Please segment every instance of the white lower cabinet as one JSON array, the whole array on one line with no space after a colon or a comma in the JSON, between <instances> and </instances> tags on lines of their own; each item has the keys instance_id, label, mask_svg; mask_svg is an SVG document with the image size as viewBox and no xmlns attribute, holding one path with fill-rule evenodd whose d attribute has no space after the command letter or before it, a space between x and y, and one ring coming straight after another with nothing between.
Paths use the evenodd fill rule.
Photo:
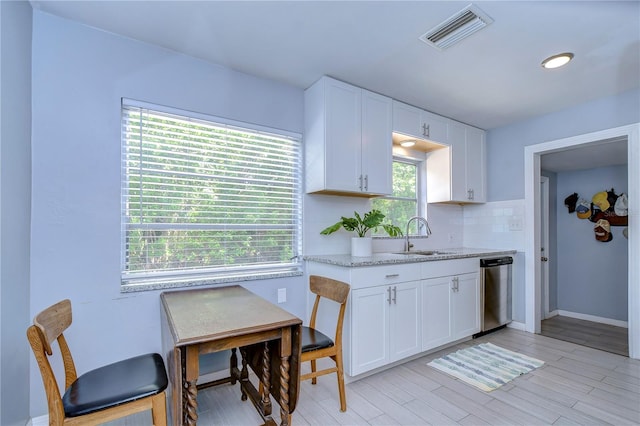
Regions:
<instances>
[{"instance_id":1,"label":"white lower cabinet","mask_svg":"<svg viewBox=\"0 0 640 426\"><path fill-rule=\"evenodd\" d=\"M373 287L351 291L351 298L351 350L350 368L346 368L352 376L384 365L388 362L389 356L388 338L389 330L389 306L387 300L387 287Z\"/></svg>"},{"instance_id":2,"label":"white lower cabinet","mask_svg":"<svg viewBox=\"0 0 640 426\"><path fill-rule=\"evenodd\" d=\"M479 311L480 293L478 273L468 273L454 276L447 276L423 280L421 312L423 320L422 331L422 352L445 344L477 333L480 329L480 315Z\"/></svg>"},{"instance_id":3,"label":"white lower cabinet","mask_svg":"<svg viewBox=\"0 0 640 426\"><path fill-rule=\"evenodd\" d=\"M373 287L354 290L351 295L351 342L352 346L350 375L356 375L421 352L420 306L419 305L421 286L419 281L404 283Z\"/></svg>"},{"instance_id":4,"label":"white lower cabinet","mask_svg":"<svg viewBox=\"0 0 640 426\"><path fill-rule=\"evenodd\" d=\"M423 281L422 298L422 316L423 320L422 333L422 351L427 350L444 344L451 341L451 277L442 277L438 278L434 278Z\"/></svg>"},{"instance_id":5,"label":"white lower cabinet","mask_svg":"<svg viewBox=\"0 0 640 426\"><path fill-rule=\"evenodd\" d=\"M465 274L454 277L456 289L452 292L451 305L451 336L452 340L460 339L476 333L480 331L480 298L479 273L472 273L470 274Z\"/></svg>"},{"instance_id":6,"label":"white lower cabinet","mask_svg":"<svg viewBox=\"0 0 640 426\"><path fill-rule=\"evenodd\" d=\"M309 261L307 272L311 275L319 275L342 281L352 285L344 321L343 336L343 354L346 375L356 376L479 332L479 263L477 258L461 259L361 267L346 267ZM320 304L316 327L329 336L334 334L338 308L332 303ZM310 292L307 302L310 313L314 298Z\"/></svg>"}]
</instances>

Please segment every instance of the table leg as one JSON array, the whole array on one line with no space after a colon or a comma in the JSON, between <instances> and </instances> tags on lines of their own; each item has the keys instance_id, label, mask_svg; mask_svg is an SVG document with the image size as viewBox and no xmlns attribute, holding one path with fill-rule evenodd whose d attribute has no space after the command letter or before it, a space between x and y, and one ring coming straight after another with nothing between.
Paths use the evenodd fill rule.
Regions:
<instances>
[{"instance_id":1,"label":"table leg","mask_svg":"<svg viewBox=\"0 0 640 426\"><path fill-rule=\"evenodd\" d=\"M184 425L196 425L198 416L197 411L197 380L199 376L199 352L197 346L188 346L186 349L186 360L185 365L186 369L185 374L185 405L183 411L184 417Z\"/></svg>"},{"instance_id":2,"label":"table leg","mask_svg":"<svg viewBox=\"0 0 640 426\"><path fill-rule=\"evenodd\" d=\"M280 355L281 359L280 372L280 402L281 426L289 426L291 423L291 416L289 412L289 395L290 373L289 359L291 355L292 348L291 335L291 328L284 328L282 332L282 337L280 341Z\"/></svg>"},{"instance_id":3,"label":"table leg","mask_svg":"<svg viewBox=\"0 0 640 426\"><path fill-rule=\"evenodd\" d=\"M267 415L271 415L272 409L270 395L271 390L270 379L271 381L270 373L271 363L269 346L269 342L264 342L264 347L262 357L262 374L260 386L261 402L263 412Z\"/></svg>"},{"instance_id":4,"label":"table leg","mask_svg":"<svg viewBox=\"0 0 640 426\"><path fill-rule=\"evenodd\" d=\"M237 368L237 357L236 353L237 349L232 347L231 351L230 364L230 372L231 384L234 385L236 384L236 378L234 370L235 369Z\"/></svg>"},{"instance_id":5,"label":"table leg","mask_svg":"<svg viewBox=\"0 0 640 426\"><path fill-rule=\"evenodd\" d=\"M247 394L242 383L248 381L248 376L247 351L243 348L239 348L242 356L242 369L240 373L241 391L241 400L246 402L247 398Z\"/></svg>"}]
</instances>

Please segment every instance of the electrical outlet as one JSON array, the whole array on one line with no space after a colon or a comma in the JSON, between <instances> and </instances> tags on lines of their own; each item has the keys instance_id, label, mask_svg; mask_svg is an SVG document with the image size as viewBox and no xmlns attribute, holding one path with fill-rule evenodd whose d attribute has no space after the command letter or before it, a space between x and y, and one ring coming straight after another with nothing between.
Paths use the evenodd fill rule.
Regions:
<instances>
[{"instance_id":1,"label":"electrical outlet","mask_svg":"<svg viewBox=\"0 0 640 426\"><path fill-rule=\"evenodd\" d=\"M516 216L512 217L508 220L508 225L509 231L522 231L523 229L523 223L521 218Z\"/></svg>"},{"instance_id":2,"label":"electrical outlet","mask_svg":"<svg viewBox=\"0 0 640 426\"><path fill-rule=\"evenodd\" d=\"M280 288L279 290L278 288L277 299L278 299L277 302L280 303L285 303L286 301L286 288Z\"/></svg>"}]
</instances>

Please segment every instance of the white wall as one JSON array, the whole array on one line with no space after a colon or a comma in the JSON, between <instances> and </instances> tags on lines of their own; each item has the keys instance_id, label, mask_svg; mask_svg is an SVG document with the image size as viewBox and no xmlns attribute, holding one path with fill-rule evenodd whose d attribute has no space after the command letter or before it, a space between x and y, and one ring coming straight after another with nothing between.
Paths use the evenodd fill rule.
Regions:
<instances>
[{"instance_id":1,"label":"white wall","mask_svg":"<svg viewBox=\"0 0 640 426\"><path fill-rule=\"evenodd\" d=\"M0 173L0 425L25 425L29 415L29 364L32 357L26 338L25 331L30 321L29 310L29 240L31 189L31 24L32 11L29 2L11 2L1 1L0 6Z\"/></svg>"},{"instance_id":2,"label":"white wall","mask_svg":"<svg viewBox=\"0 0 640 426\"><path fill-rule=\"evenodd\" d=\"M557 221L557 265L557 309L566 311L622 321L628 321L628 240L621 235L623 227L611 226L613 240L609 242L596 241L594 234L594 224L586 219L578 219L575 213L569 214L563 199L575 192L589 201L595 193L614 188L617 194L627 193L627 165L557 173L557 208L555 212Z\"/></svg>"},{"instance_id":3,"label":"white wall","mask_svg":"<svg viewBox=\"0 0 640 426\"><path fill-rule=\"evenodd\" d=\"M570 137L635 123L640 120L640 90L633 90L618 95L605 98L553 113L487 131L487 177L488 201L515 200L524 198L524 147L563 138Z\"/></svg>"},{"instance_id":4,"label":"white wall","mask_svg":"<svg viewBox=\"0 0 640 426\"><path fill-rule=\"evenodd\" d=\"M33 29L33 183L30 310L22 315L30 317L47 306L63 298L71 298L74 311L74 322L68 336L80 372L135 354L160 350L160 318L159 291L120 294L120 98L125 97L301 133L303 129L303 90L297 88L243 74L176 53L97 30L34 10ZM287 279L245 282L246 287L275 302L277 288L287 287L288 301L282 307L301 317L305 316L306 281L301 276ZM46 414L46 401L39 373L34 364L31 369L31 415L35 417ZM20 325L23 340L24 324Z\"/></svg>"}]
</instances>

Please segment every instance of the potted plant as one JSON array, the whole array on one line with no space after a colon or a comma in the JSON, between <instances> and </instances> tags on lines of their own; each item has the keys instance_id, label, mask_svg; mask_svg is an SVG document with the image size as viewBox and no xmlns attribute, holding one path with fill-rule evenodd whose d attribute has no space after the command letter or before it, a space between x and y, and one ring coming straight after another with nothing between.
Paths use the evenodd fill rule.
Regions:
<instances>
[{"instance_id":1,"label":"potted plant","mask_svg":"<svg viewBox=\"0 0 640 426\"><path fill-rule=\"evenodd\" d=\"M367 232L372 229L377 230L380 226L386 231L389 236L402 236L403 234L400 228L392 224L386 223L382 223L385 215L378 210L374 209L361 216L358 212L354 212L354 217L341 217L340 221L322 230L320 234L327 235L331 234L342 228L350 232L355 232L358 236L352 238L352 256L368 257L372 255L372 238L366 236Z\"/></svg>"}]
</instances>

